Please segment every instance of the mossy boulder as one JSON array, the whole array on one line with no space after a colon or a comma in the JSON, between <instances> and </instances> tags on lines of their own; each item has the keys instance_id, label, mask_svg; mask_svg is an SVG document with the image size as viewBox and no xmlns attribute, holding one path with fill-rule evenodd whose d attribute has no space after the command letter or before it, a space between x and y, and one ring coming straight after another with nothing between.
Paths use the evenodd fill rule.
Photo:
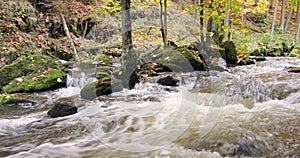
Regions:
<instances>
[{"instance_id":1,"label":"mossy boulder","mask_svg":"<svg viewBox=\"0 0 300 158\"><path fill-rule=\"evenodd\" d=\"M194 70L198 71L202 71L206 69L206 67L204 63L205 62L201 60L196 54L196 53L191 50L190 50L186 48L178 48L177 50L181 52L184 57L189 61L192 66Z\"/></svg>"},{"instance_id":2,"label":"mossy boulder","mask_svg":"<svg viewBox=\"0 0 300 158\"><path fill-rule=\"evenodd\" d=\"M280 42L282 43L275 42L273 43L266 43L262 44L259 48L253 51L250 55L259 56L269 56L273 57L282 56L289 56L293 55L290 53L294 50L295 46L296 45L290 45L286 42Z\"/></svg>"},{"instance_id":3,"label":"mossy boulder","mask_svg":"<svg viewBox=\"0 0 300 158\"><path fill-rule=\"evenodd\" d=\"M13 103L16 102L23 100L21 99L16 97L3 94L0 94L0 105Z\"/></svg>"},{"instance_id":4,"label":"mossy boulder","mask_svg":"<svg viewBox=\"0 0 300 158\"><path fill-rule=\"evenodd\" d=\"M226 63L233 65L235 65L237 62L238 61L236 48L235 44L231 41L225 41L225 42L221 44L221 48L222 48L225 50L221 50L221 55L224 60L225 58Z\"/></svg>"},{"instance_id":5,"label":"mossy boulder","mask_svg":"<svg viewBox=\"0 0 300 158\"><path fill-rule=\"evenodd\" d=\"M99 72L101 73L97 73L97 81L89 84L84 87L80 92L81 98L91 100L99 96L103 95L107 95L112 93L113 92L119 91L123 89L123 86L120 80L119 80L105 72Z\"/></svg>"},{"instance_id":6,"label":"mossy boulder","mask_svg":"<svg viewBox=\"0 0 300 158\"><path fill-rule=\"evenodd\" d=\"M20 59L16 61L9 65L0 68L0 90L7 93L22 92L26 92L41 91L58 88L65 86L66 76L65 71L66 73L66 68L55 63L55 61L50 57L43 55L32 55L25 58Z\"/></svg>"},{"instance_id":7,"label":"mossy boulder","mask_svg":"<svg viewBox=\"0 0 300 158\"><path fill-rule=\"evenodd\" d=\"M51 90L63 87L67 86L66 85L66 73L60 70L51 70L43 73L33 73L23 79L21 77L21 82L17 80L13 80L7 85L3 87L2 91L6 93L26 92L35 92L40 91Z\"/></svg>"},{"instance_id":8,"label":"mossy boulder","mask_svg":"<svg viewBox=\"0 0 300 158\"><path fill-rule=\"evenodd\" d=\"M111 75L107 72L103 71L99 72L97 72L97 74L96 78L99 79L106 78L104 77L108 77Z\"/></svg>"},{"instance_id":9,"label":"mossy boulder","mask_svg":"<svg viewBox=\"0 0 300 158\"><path fill-rule=\"evenodd\" d=\"M31 107L37 104L38 103L30 100L29 100L6 94L0 94L0 110L1 114L12 116L16 111L19 115L20 113L20 109L24 108L27 109L27 107Z\"/></svg>"},{"instance_id":10,"label":"mossy boulder","mask_svg":"<svg viewBox=\"0 0 300 158\"><path fill-rule=\"evenodd\" d=\"M166 51L161 53L163 53L161 62L164 62L160 64L163 64L171 70L174 71L180 71L187 72L196 70L197 71L201 71L206 70L206 66L204 62L196 55L196 52L193 52L193 51L186 48L177 48L176 50L172 49L168 50L164 50Z\"/></svg>"}]
</instances>

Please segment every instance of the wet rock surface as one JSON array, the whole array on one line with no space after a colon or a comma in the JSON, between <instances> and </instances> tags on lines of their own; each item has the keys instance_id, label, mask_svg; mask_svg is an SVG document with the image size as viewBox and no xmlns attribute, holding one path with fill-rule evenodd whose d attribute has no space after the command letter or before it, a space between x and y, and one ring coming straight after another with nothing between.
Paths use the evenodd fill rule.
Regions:
<instances>
[{"instance_id":1,"label":"wet rock surface","mask_svg":"<svg viewBox=\"0 0 300 158\"><path fill-rule=\"evenodd\" d=\"M51 109L51 110L47 112L48 116L52 118L61 117L71 115L77 113L77 107L71 104L63 103L56 103Z\"/></svg>"},{"instance_id":2,"label":"wet rock surface","mask_svg":"<svg viewBox=\"0 0 300 158\"><path fill-rule=\"evenodd\" d=\"M174 77L168 76L166 77L161 78L156 82L159 84L166 86L178 86L179 80L172 78Z\"/></svg>"}]
</instances>

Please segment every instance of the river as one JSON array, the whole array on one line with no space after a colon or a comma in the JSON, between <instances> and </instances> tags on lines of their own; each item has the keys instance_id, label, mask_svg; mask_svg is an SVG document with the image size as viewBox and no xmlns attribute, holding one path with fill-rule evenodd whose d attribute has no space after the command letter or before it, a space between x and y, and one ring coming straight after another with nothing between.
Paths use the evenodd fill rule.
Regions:
<instances>
[{"instance_id":1,"label":"river","mask_svg":"<svg viewBox=\"0 0 300 158\"><path fill-rule=\"evenodd\" d=\"M185 73L176 75L181 81L180 86L167 88L155 83L155 78L151 79L145 83L139 83L134 89L117 92L94 101L79 101L78 96L81 86L94 80L83 75L77 82L69 75L69 87L50 92L35 94L27 94L40 99L39 104L32 107L23 107L2 112L0 120L0 157L105 157L109 158L130 157L187 157L191 158L204 157L243 156L258 157L262 156L271 157L300 157L300 74L286 72L284 67L295 66L300 66L300 58L267 58L267 60L253 65L232 67L229 72L212 72L210 76L204 76L196 81L198 76L202 72ZM79 112L70 116L58 118L47 118L48 105L60 98L73 96Z\"/></svg>"}]
</instances>

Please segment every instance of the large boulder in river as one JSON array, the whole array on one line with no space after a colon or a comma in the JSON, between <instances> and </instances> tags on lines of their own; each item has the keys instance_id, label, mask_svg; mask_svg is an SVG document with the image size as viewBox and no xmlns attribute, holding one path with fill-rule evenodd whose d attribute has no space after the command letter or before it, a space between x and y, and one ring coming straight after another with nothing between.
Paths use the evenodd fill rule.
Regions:
<instances>
[{"instance_id":1,"label":"large boulder in river","mask_svg":"<svg viewBox=\"0 0 300 158\"><path fill-rule=\"evenodd\" d=\"M55 62L51 57L42 55L32 55L25 58L21 58L17 60L11 64L0 68L0 90L5 93L28 92L41 91L54 89L66 86L65 81L66 83L66 68L55 63Z\"/></svg>"},{"instance_id":2,"label":"large boulder in river","mask_svg":"<svg viewBox=\"0 0 300 158\"><path fill-rule=\"evenodd\" d=\"M202 71L206 70L206 67L205 62L200 59L201 58L197 56L193 51L186 48L178 48L177 50L181 52L183 56L187 59L195 71Z\"/></svg>"},{"instance_id":3,"label":"large boulder in river","mask_svg":"<svg viewBox=\"0 0 300 158\"><path fill-rule=\"evenodd\" d=\"M231 41L225 41L225 42L221 44L221 46L224 50L221 51L221 55L225 60L228 64L235 65L237 62L238 61L236 48L235 44Z\"/></svg>"},{"instance_id":4,"label":"large boulder in river","mask_svg":"<svg viewBox=\"0 0 300 158\"><path fill-rule=\"evenodd\" d=\"M67 104L57 103L56 105L55 103L51 110L46 114L52 118L61 117L71 115L77 113L77 107L71 104Z\"/></svg>"},{"instance_id":5,"label":"large boulder in river","mask_svg":"<svg viewBox=\"0 0 300 158\"><path fill-rule=\"evenodd\" d=\"M156 82L158 83L165 86L178 86L179 80L172 78L174 77L168 76L166 77L161 78Z\"/></svg>"},{"instance_id":6,"label":"large boulder in river","mask_svg":"<svg viewBox=\"0 0 300 158\"><path fill-rule=\"evenodd\" d=\"M112 93L113 92L119 91L123 89L123 86L120 80L119 80L114 77L113 77L107 73L103 72L97 74L97 78L98 80L87 85L81 90L80 94L82 99L87 99L91 100L99 96L103 95L107 95Z\"/></svg>"}]
</instances>

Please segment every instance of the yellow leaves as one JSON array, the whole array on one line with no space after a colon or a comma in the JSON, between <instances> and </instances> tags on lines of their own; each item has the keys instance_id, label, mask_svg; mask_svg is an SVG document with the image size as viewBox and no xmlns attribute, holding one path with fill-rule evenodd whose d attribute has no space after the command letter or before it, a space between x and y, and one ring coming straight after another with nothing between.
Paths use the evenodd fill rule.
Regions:
<instances>
[{"instance_id":1,"label":"yellow leaves","mask_svg":"<svg viewBox=\"0 0 300 158\"><path fill-rule=\"evenodd\" d=\"M33 81L37 81L39 79L37 77L33 77L32 80Z\"/></svg>"},{"instance_id":2,"label":"yellow leaves","mask_svg":"<svg viewBox=\"0 0 300 158\"><path fill-rule=\"evenodd\" d=\"M89 10L94 11L96 7L94 5L90 5L88 8Z\"/></svg>"},{"instance_id":3,"label":"yellow leaves","mask_svg":"<svg viewBox=\"0 0 300 158\"><path fill-rule=\"evenodd\" d=\"M99 84L103 83L99 80L98 80L94 83Z\"/></svg>"},{"instance_id":4,"label":"yellow leaves","mask_svg":"<svg viewBox=\"0 0 300 158\"><path fill-rule=\"evenodd\" d=\"M254 0L248 0L244 3L246 7L243 11L244 14L249 12L258 13L264 13L268 8L268 3L270 3L266 0L258 0L258 1L256 4Z\"/></svg>"},{"instance_id":5,"label":"yellow leaves","mask_svg":"<svg viewBox=\"0 0 300 158\"><path fill-rule=\"evenodd\" d=\"M4 97L7 99L11 98L10 97L10 95L5 95Z\"/></svg>"},{"instance_id":6,"label":"yellow leaves","mask_svg":"<svg viewBox=\"0 0 300 158\"><path fill-rule=\"evenodd\" d=\"M239 49L238 48L237 53L238 58L243 58L245 56L244 52Z\"/></svg>"},{"instance_id":7,"label":"yellow leaves","mask_svg":"<svg viewBox=\"0 0 300 158\"><path fill-rule=\"evenodd\" d=\"M15 94L0 94L0 97L4 97L6 99L10 99L8 98L14 97L17 95Z\"/></svg>"},{"instance_id":8,"label":"yellow leaves","mask_svg":"<svg viewBox=\"0 0 300 158\"><path fill-rule=\"evenodd\" d=\"M254 0L246 0L244 3L245 6L248 7L252 6L256 3L255 2Z\"/></svg>"},{"instance_id":9,"label":"yellow leaves","mask_svg":"<svg viewBox=\"0 0 300 158\"><path fill-rule=\"evenodd\" d=\"M63 82L61 78L57 78L57 82L59 83Z\"/></svg>"}]
</instances>

